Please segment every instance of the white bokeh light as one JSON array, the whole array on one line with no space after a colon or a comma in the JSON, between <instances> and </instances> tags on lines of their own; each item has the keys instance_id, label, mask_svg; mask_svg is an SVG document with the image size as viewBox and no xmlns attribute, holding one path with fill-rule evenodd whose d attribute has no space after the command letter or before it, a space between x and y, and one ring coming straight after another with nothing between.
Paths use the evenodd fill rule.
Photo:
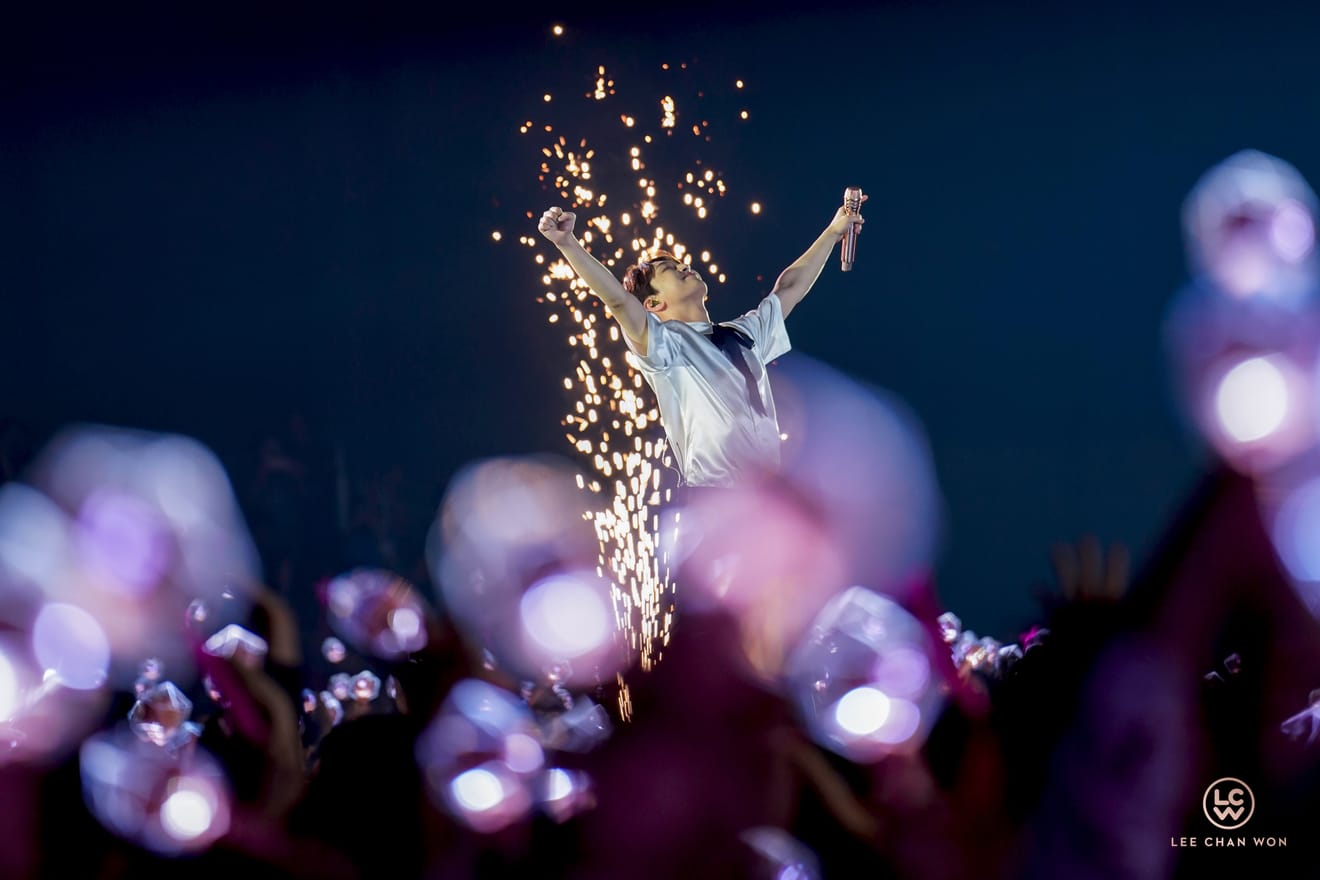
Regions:
<instances>
[{"instance_id":1,"label":"white bokeh light","mask_svg":"<svg viewBox=\"0 0 1320 880\"><path fill-rule=\"evenodd\" d=\"M554 768L549 770L545 778L545 801L556 801L567 797L573 793L574 787L572 777L563 768Z\"/></svg>"},{"instance_id":2,"label":"white bokeh light","mask_svg":"<svg viewBox=\"0 0 1320 880\"><path fill-rule=\"evenodd\" d=\"M181 842L191 841L205 834L211 827L215 817L215 808L211 799L206 793L191 785L181 784L179 788L169 795L161 805L160 818L162 828L168 835Z\"/></svg>"},{"instance_id":3,"label":"white bokeh light","mask_svg":"<svg viewBox=\"0 0 1320 880\"><path fill-rule=\"evenodd\" d=\"M1271 243L1281 257L1290 262L1298 263L1310 254L1314 245L1314 224L1309 212L1304 206L1295 200L1288 199L1279 204L1271 221L1269 231Z\"/></svg>"},{"instance_id":4,"label":"white bokeh light","mask_svg":"<svg viewBox=\"0 0 1320 880\"><path fill-rule=\"evenodd\" d=\"M436 716L416 742L415 755L433 802L464 824L481 832L493 832L525 817L532 807L531 783L544 764L545 754L539 740L537 723L528 705L513 694L486 681L467 679L454 684Z\"/></svg>"},{"instance_id":5,"label":"white bokeh light","mask_svg":"<svg viewBox=\"0 0 1320 880\"><path fill-rule=\"evenodd\" d=\"M1272 536L1276 551L1291 575L1299 581L1320 581L1320 543L1317 539L1320 534L1320 479L1314 479L1289 493L1280 505L1273 524Z\"/></svg>"},{"instance_id":6,"label":"white bokeh light","mask_svg":"<svg viewBox=\"0 0 1320 880\"><path fill-rule=\"evenodd\" d=\"M505 750L504 760L509 769L516 773L523 774L528 774L540 769L544 762L544 753L539 743L529 735L521 733L516 733L506 737L504 746Z\"/></svg>"},{"instance_id":7,"label":"white bokeh light","mask_svg":"<svg viewBox=\"0 0 1320 880\"><path fill-rule=\"evenodd\" d=\"M63 512L40 492L16 482L0 486L0 574L6 569L32 585L50 585L58 582L70 556L69 524ZM9 584L14 582L6 577Z\"/></svg>"},{"instance_id":8,"label":"white bokeh light","mask_svg":"<svg viewBox=\"0 0 1320 880\"><path fill-rule=\"evenodd\" d=\"M809 735L818 743L855 762L869 763L895 753L910 753L919 748L944 702L945 680L929 660L939 648L921 621L892 599L857 585L837 594L814 619L808 637L795 648L787 664L788 687Z\"/></svg>"},{"instance_id":9,"label":"white bokeh light","mask_svg":"<svg viewBox=\"0 0 1320 880\"><path fill-rule=\"evenodd\" d=\"M8 657L0 649L0 722L11 718L20 705L21 699L18 674Z\"/></svg>"},{"instance_id":10,"label":"white bokeh light","mask_svg":"<svg viewBox=\"0 0 1320 880\"><path fill-rule=\"evenodd\" d=\"M426 645L425 609L413 583L385 569L358 568L337 577L326 588L326 606L330 624L336 634L357 651L382 659L395 659L420 649Z\"/></svg>"},{"instance_id":11,"label":"white bokeh light","mask_svg":"<svg viewBox=\"0 0 1320 880\"><path fill-rule=\"evenodd\" d=\"M338 638L331 636L323 640L322 647L322 653L326 660L333 664L337 664L343 661L346 656L346 648L343 642Z\"/></svg>"},{"instance_id":12,"label":"white bokeh light","mask_svg":"<svg viewBox=\"0 0 1320 880\"><path fill-rule=\"evenodd\" d=\"M874 688L865 686L852 689L841 698L835 708L835 718L840 728L854 736L868 736L874 733L884 725L890 711L890 699L882 692Z\"/></svg>"},{"instance_id":13,"label":"white bokeh light","mask_svg":"<svg viewBox=\"0 0 1320 880\"><path fill-rule=\"evenodd\" d=\"M567 660L576 662L579 651L597 640L583 630L594 629L601 616L588 608L587 627L576 629L548 610L549 619L534 610L539 607L536 593L525 599L529 587L549 575L589 577L602 582L601 591L609 596L608 574L600 566L601 543L596 530L582 514L584 475L555 456L518 458L497 458L475 463L456 475L445 495L441 510L428 539L427 553L448 614L469 639L488 652L490 661L525 679L540 679L548 666ZM612 624L613 610L606 608L604 617ZM594 668L582 673L594 676Z\"/></svg>"},{"instance_id":14,"label":"white bokeh light","mask_svg":"<svg viewBox=\"0 0 1320 880\"><path fill-rule=\"evenodd\" d=\"M522 598L520 610L524 628L536 643L559 656L574 658L595 650L608 641L611 635L611 616L602 592L586 581L586 575L561 575L548 578L532 586Z\"/></svg>"},{"instance_id":15,"label":"white bokeh light","mask_svg":"<svg viewBox=\"0 0 1320 880\"><path fill-rule=\"evenodd\" d=\"M110 646L105 631L91 614L77 606L61 603L47 603L38 614L32 628L33 652L42 668L56 674L63 685L76 690L91 690L99 687L105 682L110 662Z\"/></svg>"},{"instance_id":16,"label":"white bokeh light","mask_svg":"<svg viewBox=\"0 0 1320 880\"><path fill-rule=\"evenodd\" d=\"M783 830L772 826L759 826L742 831L738 837L758 856L757 870L753 876L769 878L776 880L821 880L821 872L818 857L809 847Z\"/></svg>"},{"instance_id":17,"label":"white bokeh light","mask_svg":"<svg viewBox=\"0 0 1320 880\"><path fill-rule=\"evenodd\" d=\"M409 642L416 638L422 629L422 620L417 611L410 607L401 607L392 610L388 616L388 623L391 630L401 641Z\"/></svg>"},{"instance_id":18,"label":"white bokeh light","mask_svg":"<svg viewBox=\"0 0 1320 880\"><path fill-rule=\"evenodd\" d=\"M485 812L497 807L504 798L504 789L500 780L494 773L482 768L474 768L455 777L451 783L451 790L457 803L464 809L476 812Z\"/></svg>"},{"instance_id":19,"label":"white bokeh light","mask_svg":"<svg viewBox=\"0 0 1320 880\"><path fill-rule=\"evenodd\" d=\"M1283 424L1289 413L1288 384L1284 374L1272 358L1256 357L1245 361L1232 368L1221 380L1215 395L1215 411L1223 430L1234 440L1244 443L1256 441L1267 437Z\"/></svg>"},{"instance_id":20,"label":"white bokeh light","mask_svg":"<svg viewBox=\"0 0 1320 880\"><path fill-rule=\"evenodd\" d=\"M123 729L96 733L84 741L79 753L79 768L84 802L93 816L108 830L159 854L174 855L201 850L229 831L231 816L230 796L224 773L216 760L199 745L182 754L174 754L139 740L131 733Z\"/></svg>"}]
</instances>

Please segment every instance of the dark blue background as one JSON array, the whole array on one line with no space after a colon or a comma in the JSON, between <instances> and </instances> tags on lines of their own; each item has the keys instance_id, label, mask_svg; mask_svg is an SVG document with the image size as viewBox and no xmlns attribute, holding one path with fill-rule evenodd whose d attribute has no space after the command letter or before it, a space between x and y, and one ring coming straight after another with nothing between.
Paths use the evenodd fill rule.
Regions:
<instances>
[{"instance_id":1,"label":"dark blue background","mask_svg":"<svg viewBox=\"0 0 1320 880\"><path fill-rule=\"evenodd\" d=\"M1178 418L1159 341L1161 313L1185 276L1178 207L1194 180L1213 163L1248 145L1279 155L1312 176L1320 147L1320 19L1304 5L945 4L813 5L703 11L685 3L637 15L588 3L531 15L494 7L459 12L307 6L180 13L166 9L28 14L5 29L0 140L0 219L4 245L0 414L21 419L39 438L75 419L185 432L211 445L236 474L251 471L256 438L297 409L324 440L342 443L352 469L402 464L423 505L433 505L449 476L468 459L495 454L567 450L558 426L567 356L560 331L548 331L535 271L515 240L547 204L516 128L547 92L580 93L606 63L624 102L650 101L671 83L708 85L701 112L721 120L748 106L748 124L719 123L703 152L734 190L708 224L670 218L684 240L716 250L733 279L710 300L716 320L747 308L829 220L844 185L859 182L871 195L857 269L849 278L831 266L789 325L797 349L901 395L925 423L949 513L938 572L943 597L974 629L1008 637L1032 615L1029 587L1047 578L1049 544L1088 532L1130 544L1139 560L1195 477L1202 454ZM691 63L685 80L661 80L660 61ZM768 206L758 219L737 208L755 197ZM554 20L570 28L563 40L548 35Z\"/></svg>"}]
</instances>

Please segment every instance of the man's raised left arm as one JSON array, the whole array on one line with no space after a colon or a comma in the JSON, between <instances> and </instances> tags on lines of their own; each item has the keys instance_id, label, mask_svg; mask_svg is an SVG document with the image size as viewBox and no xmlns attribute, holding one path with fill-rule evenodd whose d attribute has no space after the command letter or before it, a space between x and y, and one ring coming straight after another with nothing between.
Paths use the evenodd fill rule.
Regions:
<instances>
[{"instance_id":1,"label":"man's raised left arm","mask_svg":"<svg viewBox=\"0 0 1320 880\"><path fill-rule=\"evenodd\" d=\"M841 206L831 222L806 252L780 273L772 293L779 297L784 318L805 297L820 275L836 244L847 231L850 225L856 224L860 233L864 218L859 214L850 214ZM861 201L868 199L864 194Z\"/></svg>"}]
</instances>

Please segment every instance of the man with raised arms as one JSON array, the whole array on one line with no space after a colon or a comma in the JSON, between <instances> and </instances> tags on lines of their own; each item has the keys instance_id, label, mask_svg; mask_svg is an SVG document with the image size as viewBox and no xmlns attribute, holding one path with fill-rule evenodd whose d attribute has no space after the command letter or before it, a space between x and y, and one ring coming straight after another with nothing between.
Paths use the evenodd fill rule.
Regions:
<instances>
[{"instance_id":1,"label":"man with raised arms","mask_svg":"<svg viewBox=\"0 0 1320 880\"><path fill-rule=\"evenodd\" d=\"M629 350L630 363L639 369L656 395L661 419L686 487L727 487L748 484L776 471L780 463L780 433L766 365L791 349L784 320L810 290L838 241L854 223L860 232L863 216L840 208L823 232L799 258L783 270L770 294L754 309L733 320L714 325L706 309L707 285L698 272L669 252L659 252L626 269L622 283L586 250L573 233L576 215L553 206L543 213L538 226L618 322Z\"/></svg>"}]
</instances>

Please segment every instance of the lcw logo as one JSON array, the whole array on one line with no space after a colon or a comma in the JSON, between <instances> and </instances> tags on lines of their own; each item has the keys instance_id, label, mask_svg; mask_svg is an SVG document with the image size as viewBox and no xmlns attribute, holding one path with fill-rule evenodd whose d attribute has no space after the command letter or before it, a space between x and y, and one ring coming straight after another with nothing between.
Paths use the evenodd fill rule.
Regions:
<instances>
[{"instance_id":1,"label":"lcw logo","mask_svg":"<svg viewBox=\"0 0 1320 880\"><path fill-rule=\"evenodd\" d=\"M1243 781L1233 778L1222 778L1214 782L1207 788L1203 797L1203 809L1208 820L1218 828L1232 830L1244 826L1254 813L1254 796L1249 787Z\"/></svg>"},{"instance_id":2,"label":"lcw logo","mask_svg":"<svg viewBox=\"0 0 1320 880\"><path fill-rule=\"evenodd\" d=\"M1237 821L1246 810L1245 802L1242 796L1244 792L1243 789L1234 788L1229 795L1229 801L1221 801L1222 793L1216 790L1214 794L1213 811L1219 820L1232 819Z\"/></svg>"}]
</instances>

